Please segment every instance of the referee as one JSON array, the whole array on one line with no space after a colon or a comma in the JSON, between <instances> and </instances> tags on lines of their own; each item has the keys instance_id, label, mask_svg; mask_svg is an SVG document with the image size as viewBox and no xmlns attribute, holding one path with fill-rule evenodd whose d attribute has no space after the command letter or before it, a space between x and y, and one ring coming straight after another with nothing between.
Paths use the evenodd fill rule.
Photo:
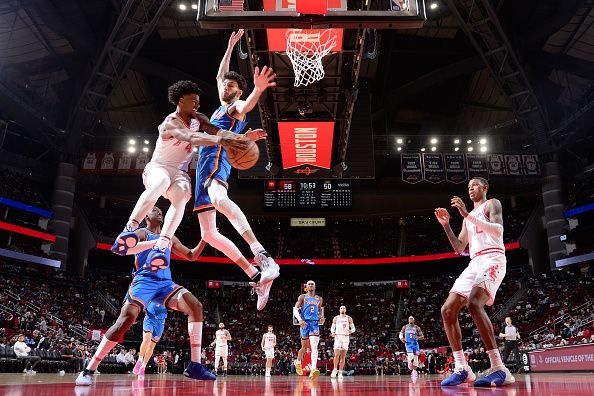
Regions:
<instances>
[{"instance_id":1,"label":"referee","mask_svg":"<svg viewBox=\"0 0 594 396\"><path fill-rule=\"evenodd\" d=\"M514 351L517 357L515 362L520 368L520 352L518 346L520 335L518 332L516 327L512 325L511 317L506 317L505 320L506 327L505 328L505 332L498 335L503 338L504 338L505 342L504 343L503 359L504 365L508 359L511 352Z\"/></svg>"}]
</instances>

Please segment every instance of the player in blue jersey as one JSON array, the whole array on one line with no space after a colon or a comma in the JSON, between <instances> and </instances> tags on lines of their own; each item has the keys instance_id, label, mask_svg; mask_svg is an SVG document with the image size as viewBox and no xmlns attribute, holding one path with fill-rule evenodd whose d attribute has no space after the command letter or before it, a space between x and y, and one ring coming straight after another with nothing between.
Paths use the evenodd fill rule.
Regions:
<instances>
[{"instance_id":1,"label":"player in blue jersey","mask_svg":"<svg viewBox=\"0 0 594 396\"><path fill-rule=\"evenodd\" d=\"M216 378L201 362L201 348L203 317L202 304L188 290L172 281L170 268L161 266L153 267L149 259L149 252L159 238L163 216L160 208L154 207L149 213L146 218L147 227L136 230L139 241L136 246L128 249L127 254L135 254L135 262L134 277L126 295L119 317L105 334L93 357L85 369L81 372L76 380L76 385L92 385L94 372L104 358L114 347L132 325L142 310L149 306L151 301L171 309L185 313L188 317L188 330L191 348L191 361L183 374L190 378L204 380L215 380ZM191 261L195 261L203 247L202 243L191 249L187 248L174 236L172 240L172 246L165 251L168 263L172 252Z\"/></svg>"},{"instance_id":2,"label":"player in blue jersey","mask_svg":"<svg viewBox=\"0 0 594 396\"><path fill-rule=\"evenodd\" d=\"M418 376L417 369L419 366L419 358L420 352L419 341L424 339L424 337L420 327L415 324L415 320L413 316L408 317L408 324L403 327L399 335L401 342L405 343L406 351L407 353L408 367L411 371L411 376L414 382Z\"/></svg>"},{"instance_id":3,"label":"player in blue jersey","mask_svg":"<svg viewBox=\"0 0 594 396\"><path fill-rule=\"evenodd\" d=\"M298 352L298 357L294 364L298 375L303 375L303 370L301 364L304 354L308 347L308 340L311 348L311 366L310 377L315 378L321 374L317 368L319 337L319 325L323 325L325 321L323 305L323 298L315 294L316 286L314 280L310 280L306 283L307 293L300 295L293 309L293 316L299 321L301 341L301 348Z\"/></svg>"},{"instance_id":4,"label":"player in blue jersey","mask_svg":"<svg viewBox=\"0 0 594 396\"><path fill-rule=\"evenodd\" d=\"M252 281L251 283L258 295L257 309L262 310L266 305L273 280L279 276L279 267L255 236L243 212L227 195L228 184L231 168L225 147L219 146L200 147L196 176L195 204L194 209L200 224L202 239L223 253L242 268ZM254 74L254 89L245 101L240 99L248 87L245 78L236 72L229 71L229 65L234 46L242 37L243 29L231 35L228 47L222 60L216 77L221 106L212 115L210 123L222 129L241 135L248 123L249 113L256 105L261 95L267 88L275 86L275 75L272 69L265 66L261 71L256 67ZM250 264L234 243L219 232L216 226L216 211L224 214L236 230L249 245L254 255L254 261L260 268ZM243 136L254 141L265 138L266 134L261 130L248 130Z\"/></svg>"},{"instance_id":5,"label":"player in blue jersey","mask_svg":"<svg viewBox=\"0 0 594 396\"><path fill-rule=\"evenodd\" d=\"M144 375L146 366L148 363L153 353L155 346L159 341L163 333L165 323L167 316L167 306L151 301L146 308L146 313L143 322L143 340L140 347L138 360L134 368L133 373L139 376Z\"/></svg>"}]
</instances>

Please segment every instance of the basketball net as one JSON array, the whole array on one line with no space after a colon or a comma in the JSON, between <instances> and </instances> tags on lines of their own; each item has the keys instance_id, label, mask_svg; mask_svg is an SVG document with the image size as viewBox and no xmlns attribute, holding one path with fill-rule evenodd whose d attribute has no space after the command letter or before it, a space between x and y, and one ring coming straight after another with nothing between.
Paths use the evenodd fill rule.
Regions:
<instances>
[{"instance_id":1,"label":"basketball net","mask_svg":"<svg viewBox=\"0 0 594 396\"><path fill-rule=\"evenodd\" d=\"M333 29L306 31L299 29L288 29L286 33L287 44L286 51L287 55L291 61L295 75L294 87L309 85L324 78L325 74L322 62L322 58L328 54L336 46L337 40L337 32Z\"/></svg>"}]
</instances>

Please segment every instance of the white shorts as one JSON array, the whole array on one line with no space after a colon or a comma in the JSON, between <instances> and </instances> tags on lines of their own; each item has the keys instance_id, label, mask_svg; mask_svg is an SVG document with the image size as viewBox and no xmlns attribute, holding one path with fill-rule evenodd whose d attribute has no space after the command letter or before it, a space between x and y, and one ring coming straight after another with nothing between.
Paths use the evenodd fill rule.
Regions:
<instances>
[{"instance_id":1,"label":"white shorts","mask_svg":"<svg viewBox=\"0 0 594 396\"><path fill-rule=\"evenodd\" d=\"M350 339L351 338L347 335L337 335L339 334L335 335L334 344L334 350L348 350Z\"/></svg>"},{"instance_id":2,"label":"white shorts","mask_svg":"<svg viewBox=\"0 0 594 396\"><path fill-rule=\"evenodd\" d=\"M228 345L223 346L217 347L215 349L215 357L220 357L227 358L228 356Z\"/></svg>"},{"instance_id":3,"label":"white shorts","mask_svg":"<svg viewBox=\"0 0 594 396\"><path fill-rule=\"evenodd\" d=\"M167 192L171 186L176 185L185 191L187 191L189 195L188 200L191 196L191 180L188 174L184 171L173 167L150 162L145 167L142 176L145 188L154 187L156 183L161 183L164 177L168 179L167 185L163 187L163 191L162 196L169 200Z\"/></svg>"},{"instance_id":4,"label":"white shorts","mask_svg":"<svg viewBox=\"0 0 594 396\"><path fill-rule=\"evenodd\" d=\"M506 273L506 256L501 253L492 253L473 257L468 266L462 273L455 282L450 292L460 295L468 299L472 289L476 286L480 286L484 288L489 296L489 300L486 305L490 306L493 305L496 293L504 278Z\"/></svg>"},{"instance_id":5,"label":"white shorts","mask_svg":"<svg viewBox=\"0 0 594 396\"><path fill-rule=\"evenodd\" d=\"M274 348L269 348L265 349L265 355L266 359L274 359L274 352L275 354Z\"/></svg>"}]
</instances>

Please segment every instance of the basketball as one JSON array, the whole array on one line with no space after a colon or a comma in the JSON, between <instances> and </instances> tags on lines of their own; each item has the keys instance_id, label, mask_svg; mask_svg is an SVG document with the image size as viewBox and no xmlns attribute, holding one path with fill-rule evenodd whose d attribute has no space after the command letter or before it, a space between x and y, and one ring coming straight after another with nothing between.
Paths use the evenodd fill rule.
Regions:
<instances>
[{"instance_id":1,"label":"basketball","mask_svg":"<svg viewBox=\"0 0 594 396\"><path fill-rule=\"evenodd\" d=\"M252 140L248 140L248 147L243 150L231 148L227 148L227 154L229 162L231 166L239 170L244 170L252 168L258 160L259 156L259 149L256 143Z\"/></svg>"}]
</instances>

